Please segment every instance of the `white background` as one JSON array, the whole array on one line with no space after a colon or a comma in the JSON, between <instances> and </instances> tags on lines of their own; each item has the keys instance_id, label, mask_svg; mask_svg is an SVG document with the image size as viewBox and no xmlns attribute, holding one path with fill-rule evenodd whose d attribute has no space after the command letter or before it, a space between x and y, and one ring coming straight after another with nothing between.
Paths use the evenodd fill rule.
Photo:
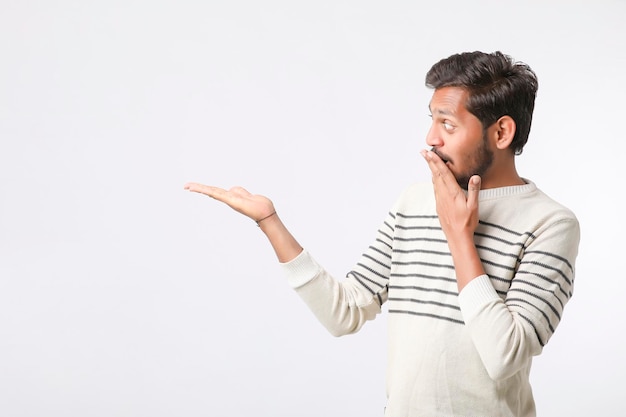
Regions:
<instances>
[{"instance_id":1,"label":"white background","mask_svg":"<svg viewBox=\"0 0 626 417\"><path fill-rule=\"evenodd\" d=\"M271 197L292 232L328 270L341 279L369 244L396 195L411 182L430 179L420 153L429 124L427 107L431 92L423 86L424 75L435 61L465 50L502 51L530 64L539 76L540 86L531 138L518 163L520 173L576 212L583 227L575 292L555 336L535 362L532 378L540 417L612 415L623 408L625 300L623 257L625 226L618 200L623 194L624 109L626 60L625 1L449 1L443 2L336 0L304 1L149 1L145 0L73 1L0 0L0 416L37 416L381 416L385 400L386 318L385 313L357 334L341 338L330 337L288 286L269 246L254 223L209 198L183 191L184 182L195 181L226 187L238 184Z\"/></svg>"}]
</instances>

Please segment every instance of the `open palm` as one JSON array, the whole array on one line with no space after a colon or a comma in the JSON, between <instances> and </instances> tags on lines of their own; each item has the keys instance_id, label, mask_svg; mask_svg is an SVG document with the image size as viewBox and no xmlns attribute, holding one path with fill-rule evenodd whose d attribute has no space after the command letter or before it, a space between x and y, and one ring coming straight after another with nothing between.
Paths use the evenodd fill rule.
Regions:
<instances>
[{"instance_id":1,"label":"open palm","mask_svg":"<svg viewBox=\"0 0 626 417\"><path fill-rule=\"evenodd\" d=\"M226 204L235 210L256 221L258 221L274 213L274 206L271 200L264 196L252 194L242 187L234 187L227 190L217 187L200 184L192 182L185 184L184 188L190 191L200 193L222 202Z\"/></svg>"}]
</instances>

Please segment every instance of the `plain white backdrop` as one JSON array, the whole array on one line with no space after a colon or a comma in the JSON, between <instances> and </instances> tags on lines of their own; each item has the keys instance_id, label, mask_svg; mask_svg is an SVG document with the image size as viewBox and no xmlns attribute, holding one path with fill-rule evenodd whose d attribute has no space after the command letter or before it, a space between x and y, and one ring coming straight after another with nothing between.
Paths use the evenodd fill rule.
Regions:
<instances>
[{"instance_id":1,"label":"plain white backdrop","mask_svg":"<svg viewBox=\"0 0 626 417\"><path fill-rule=\"evenodd\" d=\"M420 154L429 124L427 105L431 94L423 85L424 74L436 60L466 50L502 51L530 64L539 76L540 85L531 137L518 166L520 173L576 212L583 227L575 292L556 334L535 363L532 378L540 417L614 415L623 408L625 362L624 211L618 201L623 193L626 38L624 1L450 1L446 2L326 0L312 1L149 1L143 0L69 1L0 0L0 415L4 417L165 416L381 416L385 401L386 319L384 313L357 334L341 338L330 337L288 286L268 244L254 223L210 199L183 191L184 182L195 181L226 187L241 185L271 197L292 232L328 270L341 279L368 245L394 199L410 182L431 180Z\"/></svg>"}]
</instances>

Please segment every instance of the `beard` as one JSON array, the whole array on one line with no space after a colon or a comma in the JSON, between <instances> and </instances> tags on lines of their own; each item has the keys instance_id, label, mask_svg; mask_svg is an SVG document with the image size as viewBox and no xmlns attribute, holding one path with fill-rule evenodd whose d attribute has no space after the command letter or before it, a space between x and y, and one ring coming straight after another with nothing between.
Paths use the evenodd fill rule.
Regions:
<instances>
[{"instance_id":1,"label":"beard","mask_svg":"<svg viewBox=\"0 0 626 417\"><path fill-rule=\"evenodd\" d=\"M475 149L473 153L464 157L467 163L468 168L465 171L457 173L453 173L458 184L462 189L467 190L470 178L474 175L478 175L482 177L486 171L490 168L493 162L494 155L488 145L487 131L483 131L483 139L478 148ZM444 155L437 153L443 161L452 161Z\"/></svg>"}]
</instances>

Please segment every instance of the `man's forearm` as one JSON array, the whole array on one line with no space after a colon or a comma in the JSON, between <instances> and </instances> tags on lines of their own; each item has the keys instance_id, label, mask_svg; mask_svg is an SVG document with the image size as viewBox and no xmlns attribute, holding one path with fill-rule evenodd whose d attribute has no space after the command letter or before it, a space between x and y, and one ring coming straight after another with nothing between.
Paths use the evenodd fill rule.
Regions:
<instances>
[{"instance_id":1,"label":"man's forearm","mask_svg":"<svg viewBox=\"0 0 626 417\"><path fill-rule=\"evenodd\" d=\"M258 223L259 227L265 234L269 240L278 258L279 262L284 263L288 262L295 258L302 252L303 248L296 240L283 223L277 214L276 214Z\"/></svg>"},{"instance_id":2,"label":"man's forearm","mask_svg":"<svg viewBox=\"0 0 626 417\"><path fill-rule=\"evenodd\" d=\"M448 239L448 244L454 263L459 294L467 284L476 277L486 274L475 245L471 236L464 236L452 239Z\"/></svg>"}]
</instances>

